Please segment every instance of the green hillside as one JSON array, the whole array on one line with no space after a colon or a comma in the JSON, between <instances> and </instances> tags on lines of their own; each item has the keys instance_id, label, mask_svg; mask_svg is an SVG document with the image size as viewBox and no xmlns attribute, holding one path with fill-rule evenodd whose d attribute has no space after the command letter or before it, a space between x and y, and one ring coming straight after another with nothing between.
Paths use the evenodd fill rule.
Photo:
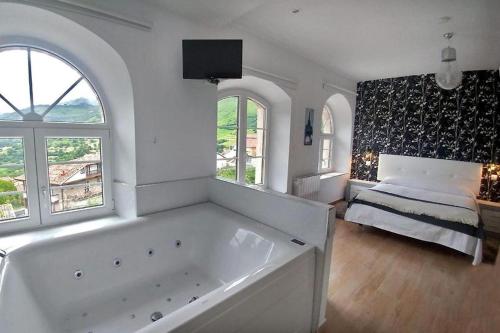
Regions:
<instances>
[{"instance_id":1,"label":"green hillside","mask_svg":"<svg viewBox=\"0 0 500 333\"><path fill-rule=\"evenodd\" d=\"M229 97L219 101L217 107L217 150L219 153L230 148L236 144L236 128L238 123L237 118L238 98L234 97ZM257 115L257 106L254 101L249 100L247 107L247 123L248 133L256 133Z\"/></svg>"},{"instance_id":2,"label":"green hillside","mask_svg":"<svg viewBox=\"0 0 500 333\"><path fill-rule=\"evenodd\" d=\"M45 117L45 121L50 122L60 122L83 123L102 123L104 119L103 119L101 107L97 105L92 105L84 102L77 104L71 102L61 105L56 105ZM23 119L15 112L11 112L0 114L0 120L13 121L18 121ZM35 105L35 112L41 114L48 108L48 105ZM29 113L30 109L22 109L21 113Z\"/></svg>"}]
</instances>

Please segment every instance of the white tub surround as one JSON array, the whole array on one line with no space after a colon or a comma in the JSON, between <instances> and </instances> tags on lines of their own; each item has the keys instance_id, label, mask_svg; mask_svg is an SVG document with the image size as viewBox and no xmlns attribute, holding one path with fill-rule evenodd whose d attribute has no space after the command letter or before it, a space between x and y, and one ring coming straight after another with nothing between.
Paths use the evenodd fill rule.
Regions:
<instances>
[{"instance_id":1,"label":"white tub surround","mask_svg":"<svg viewBox=\"0 0 500 333\"><path fill-rule=\"evenodd\" d=\"M141 216L162 211L169 209L191 205L208 201L208 191L207 187L208 177L198 177L196 178L183 179L149 184L136 185L137 207L138 205L137 215Z\"/></svg>"},{"instance_id":2,"label":"white tub surround","mask_svg":"<svg viewBox=\"0 0 500 333\"><path fill-rule=\"evenodd\" d=\"M0 261L0 332L18 333L31 332L49 333L82 332L142 332L314 332L325 320L326 297L335 212L330 206L286 195L212 179L189 181L189 186L178 190L185 194L180 202L199 201L199 194L192 190L200 183L204 194L210 201L141 217L127 219L115 217L44 229L0 238L0 248L7 253ZM179 184L162 184L168 194ZM157 312L163 317L153 323L151 316ZM150 210L158 209L159 202L157 197Z\"/></svg>"},{"instance_id":3,"label":"white tub surround","mask_svg":"<svg viewBox=\"0 0 500 333\"><path fill-rule=\"evenodd\" d=\"M325 204L255 187L244 186L225 181L214 179L209 179L208 188L210 201L237 212L296 237L315 247L315 278L313 312L313 321L311 331L315 332L326 320L325 313L326 309L328 284L331 261L331 251L335 222L335 208Z\"/></svg>"},{"instance_id":4,"label":"white tub surround","mask_svg":"<svg viewBox=\"0 0 500 333\"><path fill-rule=\"evenodd\" d=\"M310 332L312 319L311 313L315 283L314 267L315 261L313 245L300 245L291 241L293 237L211 203L206 203L156 214L103 228L83 227L90 222L80 224L80 232L68 233L72 227L74 232L79 225L62 227L61 237L54 232L57 228L34 232L39 238L19 248L10 242L0 268L0 332L45 332L49 333L68 332L174 332L197 331L203 332L250 331L273 328L282 331ZM151 315L160 312L163 318L152 324Z\"/></svg>"}]
</instances>

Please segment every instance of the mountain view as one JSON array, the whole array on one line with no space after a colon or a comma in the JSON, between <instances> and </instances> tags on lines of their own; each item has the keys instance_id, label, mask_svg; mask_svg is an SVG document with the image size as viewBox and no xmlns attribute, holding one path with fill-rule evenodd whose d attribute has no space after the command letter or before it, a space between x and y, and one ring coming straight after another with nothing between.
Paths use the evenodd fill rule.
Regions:
<instances>
[{"instance_id":1,"label":"mountain view","mask_svg":"<svg viewBox=\"0 0 500 333\"><path fill-rule=\"evenodd\" d=\"M226 98L218 101L217 122L217 152L221 153L225 150L230 150L236 143L236 130L234 129L237 125L237 112L236 114L238 99L236 98ZM251 101L247 106L247 123L248 133L256 133L255 129L257 122L257 105Z\"/></svg>"},{"instance_id":2,"label":"mountain view","mask_svg":"<svg viewBox=\"0 0 500 333\"><path fill-rule=\"evenodd\" d=\"M85 98L79 98L58 104L45 116L44 120L48 122L60 122L83 123L103 123L102 110L100 106L92 101ZM0 113L0 120L15 121L21 120L19 114L13 111L14 112L4 113ZM35 105L35 112L39 114L43 113L50 105ZM30 113L30 108L19 110L23 113Z\"/></svg>"},{"instance_id":3,"label":"mountain view","mask_svg":"<svg viewBox=\"0 0 500 333\"><path fill-rule=\"evenodd\" d=\"M237 119L238 115L238 98L234 97L230 97L219 100L217 107L217 158L231 156L231 152L237 144L237 130L236 128L238 123ZM253 100L247 99L247 139L256 135L258 106ZM236 180L236 160L224 162L218 160L217 176L232 180ZM245 175L245 183L255 183L255 168L249 160L246 166ZM247 146L248 149L248 141Z\"/></svg>"}]
</instances>

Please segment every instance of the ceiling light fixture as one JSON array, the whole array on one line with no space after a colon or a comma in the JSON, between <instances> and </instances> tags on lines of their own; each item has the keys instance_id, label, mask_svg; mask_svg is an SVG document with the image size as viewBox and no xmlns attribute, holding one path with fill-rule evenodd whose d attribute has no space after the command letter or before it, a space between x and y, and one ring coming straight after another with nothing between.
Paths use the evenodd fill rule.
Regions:
<instances>
[{"instance_id":1,"label":"ceiling light fixture","mask_svg":"<svg viewBox=\"0 0 500 333\"><path fill-rule=\"evenodd\" d=\"M450 46L451 40L455 34L453 32L449 32L442 35L448 42L448 47L442 49L441 56L441 63L440 67L439 72L435 74L435 78L437 83L439 87L446 90L450 90L454 89L460 85L462 81L462 72L458 68L456 57L456 49Z\"/></svg>"}]
</instances>

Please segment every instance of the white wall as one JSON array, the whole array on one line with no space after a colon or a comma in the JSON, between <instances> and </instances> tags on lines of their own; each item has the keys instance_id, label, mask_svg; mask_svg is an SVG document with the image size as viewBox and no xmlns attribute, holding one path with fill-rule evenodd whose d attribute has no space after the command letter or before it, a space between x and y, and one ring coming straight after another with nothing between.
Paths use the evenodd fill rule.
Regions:
<instances>
[{"instance_id":1,"label":"white wall","mask_svg":"<svg viewBox=\"0 0 500 333\"><path fill-rule=\"evenodd\" d=\"M118 160L135 172L135 180L126 181L134 185L144 185L181 179L215 175L216 130L216 105L217 91L215 86L203 82L182 80L181 40L185 38L242 38L244 42L244 62L246 66L287 78L295 83L291 93L291 142L288 165L288 190L295 176L316 172L319 151L317 139L313 146L303 146L304 111L307 106L316 109L316 119L330 93L321 87L325 81L354 91L355 83L339 76L326 69L273 44L252 35L232 29L219 29L202 26L161 9L131 0L87 1L85 3L128 17L151 23L152 31L138 29L108 20L61 9L50 9L76 22L93 32L116 51L128 69L133 89L134 121L135 129L129 128L130 138L135 141L136 163ZM68 39L68 31L54 29L53 39ZM90 57L96 56L112 64L99 49L92 49ZM41 0L35 3L44 8L55 1ZM42 30L53 23L50 18L36 29ZM320 126L316 120L316 134ZM58 28L55 21L52 28ZM120 108L113 111L119 114ZM123 140L122 144L131 145Z\"/></svg>"}]
</instances>

